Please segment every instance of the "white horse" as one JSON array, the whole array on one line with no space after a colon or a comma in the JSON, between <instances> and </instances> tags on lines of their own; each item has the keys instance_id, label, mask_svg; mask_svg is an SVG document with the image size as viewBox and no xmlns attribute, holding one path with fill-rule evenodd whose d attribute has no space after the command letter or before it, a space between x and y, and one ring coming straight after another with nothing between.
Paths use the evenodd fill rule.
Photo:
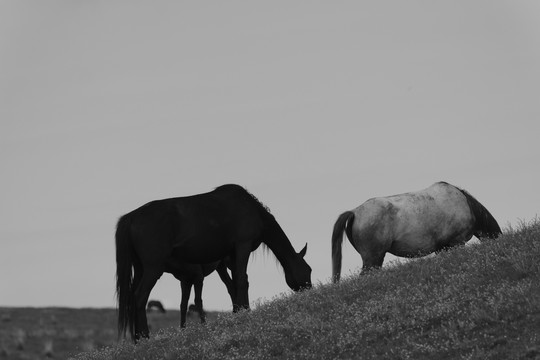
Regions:
<instances>
[{"instance_id":1,"label":"white horse","mask_svg":"<svg viewBox=\"0 0 540 360\"><path fill-rule=\"evenodd\" d=\"M464 244L474 236L481 238L497 238L501 232L499 225L487 209L466 191L444 182L438 182L424 190L386 197L372 198L351 211L347 211L339 216L334 226L332 240L333 282L339 281L341 272L343 231L353 246L360 253L363 263L362 272L382 266L385 255L388 252L400 257L419 257L458 245Z\"/></svg>"}]
</instances>

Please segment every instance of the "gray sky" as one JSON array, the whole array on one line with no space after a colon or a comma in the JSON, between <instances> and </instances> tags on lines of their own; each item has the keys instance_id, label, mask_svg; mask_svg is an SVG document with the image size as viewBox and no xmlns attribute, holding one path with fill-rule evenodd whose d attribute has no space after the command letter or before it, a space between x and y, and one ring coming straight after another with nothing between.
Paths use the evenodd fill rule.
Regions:
<instances>
[{"instance_id":1,"label":"gray sky","mask_svg":"<svg viewBox=\"0 0 540 360\"><path fill-rule=\"evenodd\" d=\"M256 2L0 1L0 158L2 169L0 184L0 306L114 306L114 227L119 216L151 200L200 193L229 182L244 185L270 208L298 251L308 241L307 262L313 267L313 281L327 283L331 275L330 234L337 215L371 198L422 189L441 179L466 189L489 209L502 227L535 217L540 203L539 139L540 99L540 3L536 1L446 1ZM257 252L249 264L250 300L265 299L289 291L273 256ZM230 309L230 300L216 273L206 280L203 299L208 309ZM176 308L181 300L179 283L165 273L150 296ZM343 273L347 274L361 266L360 255L346 241Z\"/></svg>"}]
</instances>

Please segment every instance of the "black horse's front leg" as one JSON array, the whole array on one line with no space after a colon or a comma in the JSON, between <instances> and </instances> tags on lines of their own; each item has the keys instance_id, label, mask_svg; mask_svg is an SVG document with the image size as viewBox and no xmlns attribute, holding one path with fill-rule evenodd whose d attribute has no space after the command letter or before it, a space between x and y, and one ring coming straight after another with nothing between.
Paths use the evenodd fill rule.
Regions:
<instances>
[{"instance_id":1,"label":"black horse's front leg","mask_svg":"<svg viewBox=\"0 0 540 360\"><path fill-rule=\"evenodd\" d=\"M199 317L202 325L206 322L206 314L203 307L202 296L203 283L203 279L198 280L200 281L195 282L194 286L195 292L195 305L199 313Z\"/></svg>"},{"instance_id":2,"label":"black horse's front leg","mask_svg":"<svg viewBox=\"0 0 540 360\"><path fill-rule=\"evenodd\" d=\"M185 328L186 324L186 319L189 299L190 297L191 290L193 283L188 281L181 281L181 288L182 292L180 308L181 318L180 324L181 328Z\"/></svg>"},{"instance_id":3,"label":"black horse's front leg","mask_svg":"<svg viewBox=\"0 0 540 360\"><path fill-rule=\"evenodd\" d=\"M237 312L242 309L249 309L249 300L248 291L249 285L247 271L247 264L250 253L248 250L243 252L237 252L237 253L233 262L233 271L232 275L233 279L233 283L235 288L236 298L233 304L233 312Z\"/></svg>"}]
</instances>

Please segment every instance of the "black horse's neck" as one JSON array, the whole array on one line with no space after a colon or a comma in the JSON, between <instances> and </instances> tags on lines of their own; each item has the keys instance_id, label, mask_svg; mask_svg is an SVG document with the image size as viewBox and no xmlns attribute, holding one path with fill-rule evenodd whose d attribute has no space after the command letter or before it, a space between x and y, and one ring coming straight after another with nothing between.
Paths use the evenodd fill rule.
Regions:
<instances>
[{"instance_id":1,"label":"black horse's neck","mask_svg":"<svg viewBox=\"0 0 540 360\"><path fill-rule=\"evenodd\" d=\"M286 235L271 213L268 207L266 206L252 194L245 189L237 185L229 184L217 188L216 191L227 191L245 199L245 195L249 198L248 202L255 204L255 207L258 208L258 213L263 222L264 230L261 240L274 254L285 270L290 269L291 262L295 260L296 253L294 249Z\"/></svg>"},{"instance_id":2,"label":"black horse's neck","mask_svg":"<svg viewBox=\"0 0 540 360\"><path fill-rule=\"evenodd\" d=\"M293 260L296 253L291 243L279 224L271 214L267 214L265 217L265 232L263 236L262 241L274 254L284 269L289 268L289 263Z\"/></svg>"}]
</instances>

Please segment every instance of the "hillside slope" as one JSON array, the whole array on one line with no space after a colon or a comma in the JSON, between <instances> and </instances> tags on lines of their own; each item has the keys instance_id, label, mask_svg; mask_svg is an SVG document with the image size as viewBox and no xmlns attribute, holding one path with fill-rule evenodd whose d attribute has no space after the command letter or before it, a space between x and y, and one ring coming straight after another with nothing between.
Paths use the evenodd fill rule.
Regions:
<instances>
[{"instance_id":1,"label":"hillside slope","mask_svg":"<svg viewBox=\"0 0 540 360\"><path fill-rule=\"evenodd\" d=\"M205 326L192 326L182 332L173 328L135 346L126 342L98 352L79 354L78 359L266 359L274 358L321 359L348 358L375 359L501 359L540 358L540 222L537 220L516 230L509 229L498 239L480 244L457 248L439 254L361 276L353 276L336 285L324 284L303 293L280 297L249 312L222 315L216 321Z\"/></svg>"}]
</instances>

